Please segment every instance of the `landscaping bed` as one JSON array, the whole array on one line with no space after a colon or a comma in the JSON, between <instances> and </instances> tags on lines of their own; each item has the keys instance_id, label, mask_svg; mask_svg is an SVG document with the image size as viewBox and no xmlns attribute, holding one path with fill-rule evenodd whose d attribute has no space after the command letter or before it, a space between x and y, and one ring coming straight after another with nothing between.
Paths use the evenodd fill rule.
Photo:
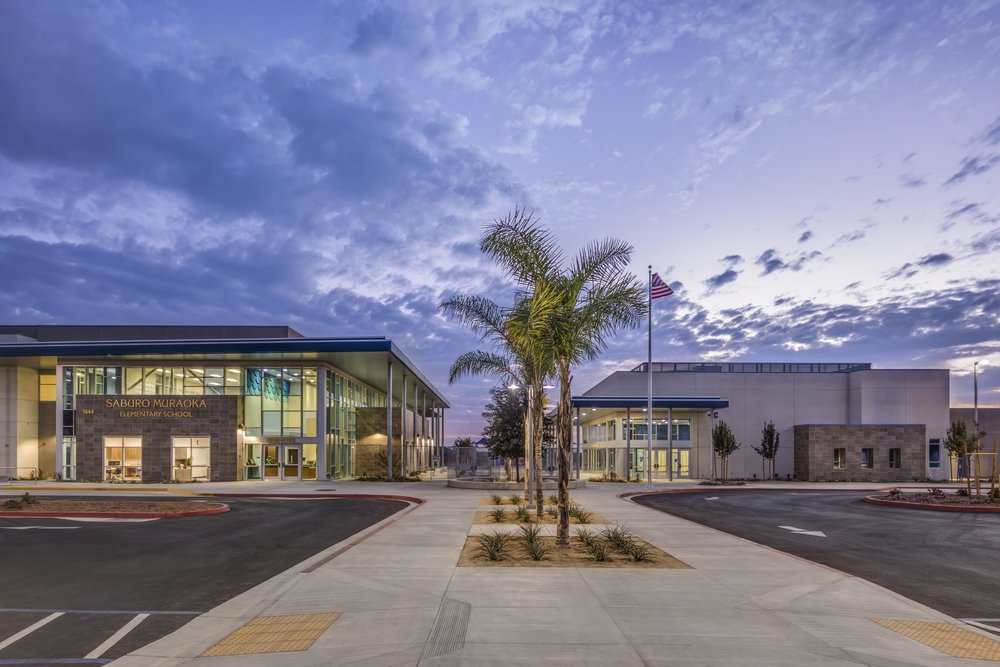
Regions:
<instances>
[{"instance_id":1,"label":"landscaping bed","mask_svg":"<svg viewBox=\"0 0 1000 667\"><path fill-rule=\"evenodd\" d=\"M221 513L229 510L229 506L221 502L199 501L173 501L106 499L42 499L27 494L6 499L0 506L0 516L76 516L94 517L109 516L120 517L153 518Z\"/></svg>"},{"instance_id":2,"label":"landscaping bed","mask_svg":"<svg viewBox=\"0 0 1000 667\"><path fill-rule=\"evenodd\" d=\"M965 489L959 489L950 493L938 488L931 488L924 492L905 492L899 489L892 489L886 494L868 496L863 500L871 504L917 509L949 511L980 512L1000 512L1000 498L995 497L991 498L987 488L978 498L973 490L971 497Z\"/></svg>"},{"instance_id":3,"label":"landscaping bed","mask_svg":"<svg viewBox=\"0 0 1000 667\"><path fill-rule=\"evenodd\" d=\"M599 568L674 569L690 569L688 565L664 551L632 535L626 528L616 525L599 532L591 529L578 529L572 537L568 548L556 547L556 537L540 536L537 524L528 524L513 532L500 530L488 534L469 536L464 546L458 563L459 567L554 567Z\"/></svg>"},{"instance_id":4,"label":"landscaping bed","mask_svg":"<svg viewBox=\"0 0 1000 667\"><path fill-rule=\"evenodd\" d=\"M557 514L553 515L546 507L546 513L539 519L536 515L533 507L526 507L527 513L519 517L515 512L508 509L499 508L491 512L477 512L474 517L473 524L489 524L508 525L535 522L547 525L557 524ZM570 524L576 525L595 524L604 524L608 522L603 516L582 510L570 514ZM503 519L498 521L499 513L493 514L498 510L503 510ZM581 521L581 517L586 517L586 521Z\"/></svg>"}]
</instances>

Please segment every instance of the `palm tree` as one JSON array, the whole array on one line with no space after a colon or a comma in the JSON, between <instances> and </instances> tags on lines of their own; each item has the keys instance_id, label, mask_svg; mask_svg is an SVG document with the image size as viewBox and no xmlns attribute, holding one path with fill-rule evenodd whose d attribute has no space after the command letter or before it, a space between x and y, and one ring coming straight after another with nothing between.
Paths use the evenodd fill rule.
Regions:
<instances>
[{"instance_id":1,"label":"palm tree","mask_svg":"<svg viewBox=\"0 0 1000 667\"><path fill-rule=\"evenodd\" d=\"M489 341L499 352L476 350L461 355L452 365L449 375L450 384L465 376L487 374L502 378L506 382L518 383L529 388L531 397L525 421L527 430L538 445L535 449L536 509L540 516L543 511L541 487L541 445L543 434L543 385L553 374L554 369L551 358L537 342L543 337L546 325L556 304L555 299L542 293L522 294L512 308L503 308L487 298L472 296L455 296L441 304L441 309L478 333L484 341ZM530 477L525 475L525 496L530 496ZM529 460L525 439L526 454L525 461Z\"/></svg>"},{"instance_id":2,"label":"palm tree","mask_svg":"<svg viewBox=\"0 0 1000 667\"><path fill-rule=\"evenodd\" d=\"M581 250L567 269L561 269L562 255L551 232L539 226L532 216L517 208L513 213L489 226L480 248L497 261L522 290L538 295L547 302L554 297L558 306L543 311L546 317L545 336L541 340L521 342L542 354L551 356L560 384L557 431L559 455L559 516L557 536L560 545L569 546L569 495L568 490L572 440L571 366L596 358L605 347L607 339L620 329L638 327L647 311L645 292L633 274L627 273L632 251L631 245L616 239L593 242Z\"/></svg>"}]
</instances>

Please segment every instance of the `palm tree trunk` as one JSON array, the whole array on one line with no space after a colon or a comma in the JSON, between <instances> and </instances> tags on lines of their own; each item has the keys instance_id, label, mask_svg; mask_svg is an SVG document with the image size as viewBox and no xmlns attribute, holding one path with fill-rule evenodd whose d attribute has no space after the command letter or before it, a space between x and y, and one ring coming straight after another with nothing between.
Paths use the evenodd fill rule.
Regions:
<instances>
[{"instance_id":1,"label":"palm tree trunk","mask_svg":"<svg viewBox=\"0 0 1000 667\"><path fill-rule=\"evenodd\" d=\"M542 460L542 449L544 422L543 405L544 396L542 386L536 386L534 394L535 405L533 406L534 412L533 419L534 443L535 488L536 514L540 521L544 513L543 505L542 482L543 465Z\"/></svg>"},{"instance_id":2,"label":"palm tree trunk","mask_svg":"<svg viewBox=\"0 0 1000 667\"><path fill-rule=\"evenodd\" d=\"M558 510L557 545L563 547L569 547L569 478L571 463L572 429L571 381L568 362L560 360L559 365L560 396L558 414L558 428L557 441L559 453L558 462Z\"/></svg>"},{"instance_id":3,"label":"palm tree trunk","mask_svg":"<svg viewBox=\"0 0 1000 667\"><path fill-rule=\"evenodd\" d=\"M524 422L524 497L526 503L531 494L530 479L531 460L530 445L531 432L533 421L533 406L529 400Z\"/></svg>"}]
</instances>

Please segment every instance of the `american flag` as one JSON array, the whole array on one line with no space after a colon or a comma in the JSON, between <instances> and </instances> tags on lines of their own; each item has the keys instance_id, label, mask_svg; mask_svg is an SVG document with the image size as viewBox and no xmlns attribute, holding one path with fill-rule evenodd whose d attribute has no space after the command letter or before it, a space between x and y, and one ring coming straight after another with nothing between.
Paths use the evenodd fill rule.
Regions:
<instances>
[{"instance_id":1,"label":"american flag","mask_svg":"<svg viewBox=\"0 0 1000 667\"><path fill-rule=\"evenodd\" d=\"M651 298L654 299L667 296L674 294L673 289L661 279L657 273L653 273L651 279Z\"/></svg>"}]
</instances>

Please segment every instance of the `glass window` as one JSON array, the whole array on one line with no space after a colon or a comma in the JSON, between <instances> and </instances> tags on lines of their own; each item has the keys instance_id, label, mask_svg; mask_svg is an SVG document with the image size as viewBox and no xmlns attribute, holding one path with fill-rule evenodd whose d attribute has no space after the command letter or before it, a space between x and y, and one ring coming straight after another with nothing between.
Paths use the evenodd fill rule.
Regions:
<instances>
[{"instance_id":1,"label":"glass window","mask_svg":"<svg viewBox=\"0 0 1000 667\"><path fill-rule=\"evenodd\" d=\"M128 395L142 395L142 379L143 375L142 368L136 367L129 367L124 369L125 371L125 393Z\"/></svg>"},{"instance_id":2,"label":"glass window","mask_svg":"<svg viewBox=\"0 0 1000 667\"><path fill-rule=\"evenodd\" d=\"M247 368L245 371L245 380L244 391L247 396L261 396L262 392L262 369L258 368Z\"/></svg>"},{"instance_id":3,"label":"glass window","mask_svg":"<svg viewBox=\"0 0 1000 667\"><path fill-rule=\"evenodd\" d=\"M889 468L901 468L901 448L889 448Z\"/></svg>"},{"instance_id":4,"label":"glass window","mask_svg":"<svg viewBox=\"0 0 1000 667\"><path fill-rule=\"evenodd\" d=\"M262 424L261 417L261 396L244 396L244 424L247 435L257 436L261 435L261 428Z\"/></svg>"},{"instance_id":5,"label":"glass window","mask_svg":"<svg viewBox=\"0 0 1000 667\"><path fill-rule=\"evenodd\" d=\"M835 448L833 451L833 465L834 469L844 469L846 461L846 448Z\"/></svg>"},{"instance_id":6,"label":"glass window","mask_svg":"<svg viewBox=\"0 0 1000 667\"><path fill-rule=\"evenodd\" d=\"M282 410L282 396L285 392L283 390L281 373L280 369L270 369L264 368L262 375L262 388L263 410Z\"/></svg>"},{"instance_id":7,"label":"glass window","mask_svg":"<svg viewBox=\"0 0 1000 667\"><path fill-rule=\"evenodd\" d=\"M210 438L206 436L174 436L172 440L172 450L173 462L172 479L176 481L185 482L202 480L207 482L210 478Z\"/></svg>"},{"instance_id":8,"label":"glass window","mask_svg":"<svg viewBox=\"0 0 1000 667\"><path fill-rule=\"evenodd\" d=\"M135 436L104 436L104 465L106 481L142 481L142 438Z\"/></svg>"},{"instance_id":9,"label":"glass window","mask_svg":"<svg viewBox=\"0 0 1000 667\"><path fill-rule=\"evenodd\" d=\"M224 393L227 395L239 395L242 393L243 381L240 368L232 367L225 369L224 376Z\"/></svg>"},{"instance_id":10,"label":"glass window","mask_svg":"<svg viewBox=\"0 0 1000 667\"><path fill-rule=\"evenodd\" d=\"M262 416L262 433L265 435L282 435L281 415L281 411L274 411L264 410Z\"/></svg>"},{"instance_id":11,"label":"glass window","mask_svg":"<svg viewBox=\"0 0 1000 667\"><path fill-rule=\"evenodd\" d=\"M940 439L931 439L929 442L929 467L934 468L940 467L941 455L941 448Z\"/></svg>"},{"instance_id":12,"label":"glass window","mask_svg":"<svg viewBox=\"0 0 1000 667\"><path fill-rule=\"evenodd\" d=\"M223 368L206 368L204 380L206 394L217 395L223 395L225 382Z\"/></svg>"},{"instance_id":13,"label":"glass window","mask_svg":"<svg viewBox=\"0 0 1000 667\"><path fill-rule=\"evenodd\" d=\"M203 395L205 392L205 369L198 367L189 367L185 369L184 390L184 395Z\"/></svg>"},{"instance_id":14,"label":"glass window","mask_svg":"<svg viewBox=\"0 0 1000 667\"><path fill-rule=\"evenodd\" d=\"M861 448L861 468L873 468L873 461L874 457L872 448Z\"/></svg>"},{"instance_id":15,"label":"glass window","mask_svg":"<svg viewBox=\"0 0 1000 667\"><path fill-rule=\"evenodd\" d=\"M106 382L105 387L105 393L108 395L116 395L120 394L122 389L121 382L122 375L120 367L110 367L105 370L105 378Z\"/></svg>"}]
</instances>

